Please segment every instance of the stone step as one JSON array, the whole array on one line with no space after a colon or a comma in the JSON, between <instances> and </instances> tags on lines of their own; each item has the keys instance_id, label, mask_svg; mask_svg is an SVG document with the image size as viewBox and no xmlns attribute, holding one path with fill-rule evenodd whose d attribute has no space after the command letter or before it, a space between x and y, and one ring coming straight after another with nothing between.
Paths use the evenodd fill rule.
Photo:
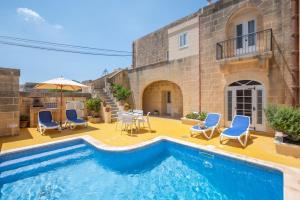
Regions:
<instances>
[{"instance_id":1,"label":"stone step","mask_svg":"<svg viewBox=\"0 0 300 200\"><path fill-rule=\"evenodd\" d=\"M70 154L64 154L57 157L52 157L49 159L43 160L39 162L34 162L27 165L20 166L9 170L3 171L1 171L0 177L0 181L2 182L9 181L11 182L17 180L19 176L20 177L22 176L23 178L33 174L34 173L40 173L56 167L64 165L67 162L75 161L91 155L92 151L88 149L78 152L74 152Z\"/></svg>"}]
</instances>

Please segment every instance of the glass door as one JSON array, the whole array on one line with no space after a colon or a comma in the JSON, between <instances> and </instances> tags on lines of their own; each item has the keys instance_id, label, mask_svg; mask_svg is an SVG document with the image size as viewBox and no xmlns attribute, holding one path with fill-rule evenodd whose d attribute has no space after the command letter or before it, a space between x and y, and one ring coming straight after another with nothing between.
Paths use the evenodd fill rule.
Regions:
<instances>
[{"instance_id":1,"label":"glass door","mask_svg":"<svg viewBox=\"0 0 300 200\"><path fill-rule=\"evenodd\" d=\"M244 115L250 117L251 123L250 128L254 130L261 131L265 131L265 118L263 112L265 102L264 97L264 90L263 86L259 83L255 81L247 80L243 80L241 81L235 82L230 85L229 86L226 93L226 107L227 125L230 125L235 115Z\"/></svg>"},{"instance_id":2,"label":"glass door","mask_svg":"<svg viewBox=\"0 0 300 200\"><path fill-rule=\"evenodd\" d=\"M234 92L236 92L236 108L235 106L236 114L238 115L242 115L249 116L251 120L251 124L252 122L252 110L253 102L252 95L253 97L252 90L253 89L238 89Z\"/></svg>"},{"instance_id":3,"label":"glass door","mask_svg":"<svg viewBox=\"0 0 300 200\"><path fill-rule=\"evenodd\" d=\"M255 51L256 49L256 34L255 36L256 28L256 24L255 20L249 20L251 21L246 21L236 25L236 54L239 55L250 53Z\"/></svg>"}]
</instances>

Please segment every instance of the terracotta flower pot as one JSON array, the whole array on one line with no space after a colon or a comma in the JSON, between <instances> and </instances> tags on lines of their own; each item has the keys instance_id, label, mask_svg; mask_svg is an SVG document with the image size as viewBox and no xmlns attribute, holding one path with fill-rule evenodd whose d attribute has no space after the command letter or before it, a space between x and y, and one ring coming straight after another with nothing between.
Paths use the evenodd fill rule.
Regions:
<instances>
[{"instance_id":1,"label":"terracotta flower pot","mask_svg":"<svg viewBox=\"0 0 300 200\"><path fill-rule=\"evenodd\" d=\"M24 128L28 127L28 125L29 121L20 121L20 128Z\"/></svg>"},{"instance_id":2,"label":"terracotta flower pot","mask_svg":"<svg viewBox=\"0 0 300 200\"><path fill-rule=\"evenodd\" d=\"M91 117L87 120L91 123L100 123L101 122L101 118L99 117Z\"/></svg>"},{"instance_id":3,"label":"terracotta flower pot","mask_svg":"<svg viewBox=\"0 0 300 200\"><path fill-rule=\"evenodd\" d=\"M110 110L110 107L105 107L105 112L110 112L111 108Z\"/></svg>"}]
</instances>

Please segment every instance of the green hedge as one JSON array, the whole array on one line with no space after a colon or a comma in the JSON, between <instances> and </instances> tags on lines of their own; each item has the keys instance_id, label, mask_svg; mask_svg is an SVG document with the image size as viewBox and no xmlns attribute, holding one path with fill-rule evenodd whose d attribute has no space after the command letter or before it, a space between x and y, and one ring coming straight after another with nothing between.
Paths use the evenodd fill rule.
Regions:
<instances>
[{"instance_id":1,"label":"green hedge","mask_svg":"<svg viewBox=\"0 0 300 200\"><path fill-rule=\"evenodd\" d=\"M300 109L298 108L294 108L290 106L269 105L265 110L266 117L269 124L274 130L282 132L288 135L291 140L296 141L300 141Z\"/></svg>"},{"instance_id":2,"label":"green hedge","mask_svg":"<svg viewBox=\"0 0 300 200\"><path fill-rule=\"evenodd\" d=\"M116 84L112 84L112 88L113 96L116 97L117 100L119 101L123 101L127 100L130 95L131 95L131 91L130 90L126 88L121 85Z\"/></svg>"},{"instance_id":3,"label":"green hedge","mask_svg":"<svg viewBox=\"0 0 300 200\"><path fill-rule=\"evenodd\" d=\"M207 113L203 112L197 113L198 112L193 112L188 114L185 116L185 117L189 119L194 119L204 121L207 116Z\"/></svg>"}]
</instances>

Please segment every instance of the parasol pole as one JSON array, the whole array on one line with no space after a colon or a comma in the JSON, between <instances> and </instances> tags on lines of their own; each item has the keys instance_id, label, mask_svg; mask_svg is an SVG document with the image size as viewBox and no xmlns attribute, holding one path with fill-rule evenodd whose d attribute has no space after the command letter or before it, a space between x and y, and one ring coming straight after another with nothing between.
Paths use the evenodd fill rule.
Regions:
<instances>
[{"instance_id":1,"label":"parasol pole","mask_svg":"<svg viewBox=\"0 0 300 200\"><path fill-rule=\"evenodd\" d=\"M60 108L60 125L62 129L62 108L63 105L62 100L63 100L62 87L64 86L60 85L61 95Z\"/></svg>"}]
</instances>

